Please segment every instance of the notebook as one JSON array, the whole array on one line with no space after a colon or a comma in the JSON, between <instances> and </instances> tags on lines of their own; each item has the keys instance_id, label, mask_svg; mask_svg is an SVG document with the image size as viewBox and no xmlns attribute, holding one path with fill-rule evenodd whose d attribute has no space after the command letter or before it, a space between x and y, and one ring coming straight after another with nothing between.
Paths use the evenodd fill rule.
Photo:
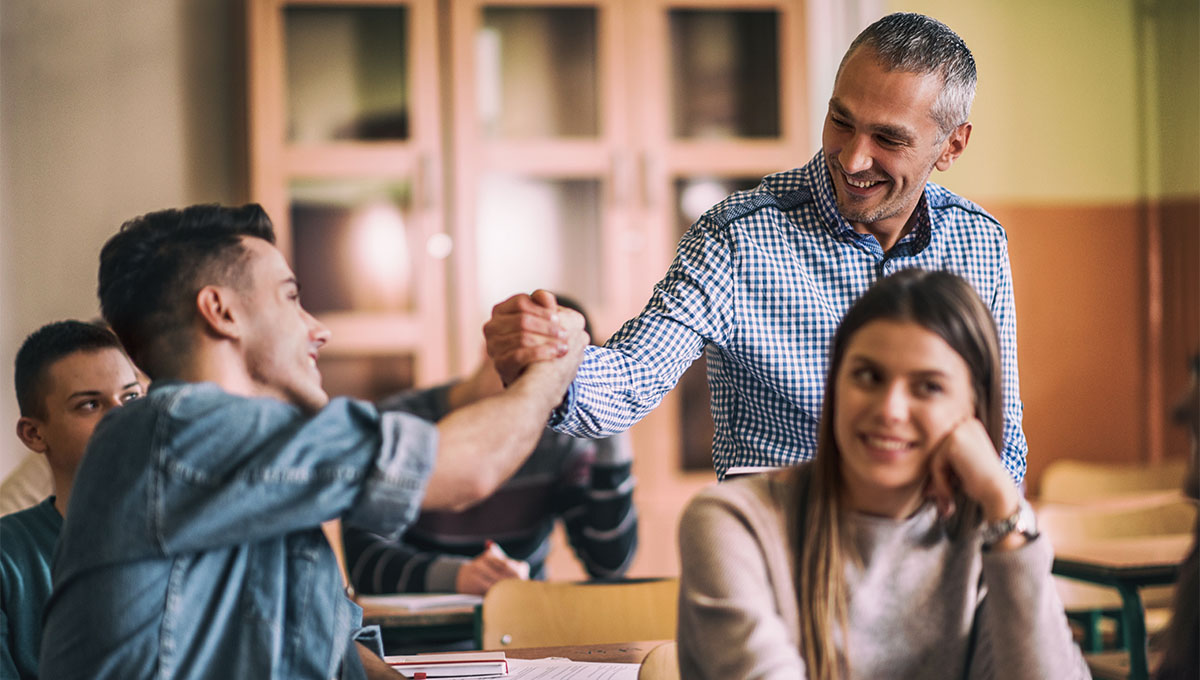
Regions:
<instances>
[{"instance_id":1,"label":"notebook","mask_svg":"<svg viewBox=\"0 0 1200 680\"><path fill-rule=\"evenodd\" d=\"M413 678L418 673L424 673L427 678L447 678L501 676L508 675L508 663L504 652L462 652L458 653L443 653L385 656L384 661L407 678Z\"/></svg>"}]
</instances>

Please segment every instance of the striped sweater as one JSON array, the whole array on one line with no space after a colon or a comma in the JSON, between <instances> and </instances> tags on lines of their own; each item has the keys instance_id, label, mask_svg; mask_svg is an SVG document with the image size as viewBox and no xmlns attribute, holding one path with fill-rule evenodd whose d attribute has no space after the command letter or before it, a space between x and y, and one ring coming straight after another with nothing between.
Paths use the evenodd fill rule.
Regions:
<instances>
[{"instance_id":1,"label":"striped sweater","mask_svg":"<svg viewBox=\"0 0 1200 680\"><path fill-rule=\"evenodd\" d=\"M377 594L399 592L453 592L459 568L486 548L486 541L493 540L511 557L529 562L531 578L544 579L550 535L556 518L563 521L570 544L588 574L595 578L619 577L627 570L636 550L638 520L632 497L635 481L631 473L631 452L624 435L601 440L578 439L547 429L524 465L489 498L463 512L427 511L396 541L349 526L342 531L351 583L359 594ZM380 410L403 410L436 422L447 413L450 384L429 389L404 392L383 400Z\"/></svg>"}]
</instances>

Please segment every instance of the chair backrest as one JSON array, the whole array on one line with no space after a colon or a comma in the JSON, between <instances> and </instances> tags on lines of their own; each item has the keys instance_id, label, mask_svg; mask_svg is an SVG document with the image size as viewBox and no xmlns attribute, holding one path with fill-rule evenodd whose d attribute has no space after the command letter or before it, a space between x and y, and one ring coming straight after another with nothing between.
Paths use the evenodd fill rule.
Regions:
<instances>
[{"instance_id":1,"label":"chair backrest","mask_svg":"<svg viewBox=\"0 0 1200 680\"><path fill-rule=\"evenodd\" d=\"M670 641L662 644L654 648L641 663L638 671L637 680L680 680L680 673L678 661L676 642Z\"/></svg>"},{"instance_id":2,"label":"chair backrest","mask_svg":"<svg viewBox=\"0 0 1200 680\"><path fill-rule=\"evenodd\" d=\"M1067 459L1060 459L1049 464L1043 474L1040 485L1039 501L1049 503L1085 503L1107 499L1124 494L1128 494L1180 489L1187 473L1187 461L1183 458L1151 464L1120 464L1091 462Z\"/></svg>"},{"instance_id":3,"label":"chair backrest","mask_svg":"<svg viewBox=\"0 0 1200 680\"><path fill-rule=\"evenodd\" d=\"M322 529L336 557L338 566L340 570L344 587L349 587L350 583L347 566L341 528L341 523L340 519L333 519L322 523Z\"/></svg>"},{"instance_id":4,"label":"chair backrest","mask_svg":"<svg viewBox=\"0 0 1200 680\"><path fill-rule=\"evenodd\" d=\"M1053 542L1067 542L1071 541L1190 533L1195 526L1197 515L1197 504L1188 498L1151 505L1130 507L1107 507L1102 504L1081 505L1061 504L1040 504L1037 511L1040 530L1045 532Z\"/></svg>"},{"instance_id":5,"label":"chair backrest","mask_svg":"<svg viewBox=\"0 0 1200 680\"><path fill-rule=\"evenodd\" d=\"M678 592L678 578L608 583L545 582L508 579L493 585L484 596L481 614L481 641L484 649L598 644L675 638Z\"/></svg>"}]
</instances>

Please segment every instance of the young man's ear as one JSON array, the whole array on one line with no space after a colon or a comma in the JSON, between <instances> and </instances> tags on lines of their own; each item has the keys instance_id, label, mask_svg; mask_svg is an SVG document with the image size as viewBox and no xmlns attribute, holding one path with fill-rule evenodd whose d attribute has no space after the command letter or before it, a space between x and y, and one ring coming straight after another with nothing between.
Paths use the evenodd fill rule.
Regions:
<instances>
[{"instance_id":1,"label":"young man's ear","mask_svg":"<svg viewBox=\"0 0 1200 680\"><path fill-rule=\"evenodd\" d=\"M943 144L942 152L935 163L935 167L940 171L947 171L964 151L968 144L972 126L969 121L958 126L947 138Z\"/></svg>"},{"instance_id":2,"label":"young man's ear","mask_svg":"<svg viewBox=\"0 0 1200 680\"><path fill-rule=\"evenodd\" d=\"M240 330L239 326L240 316L239 311L235 308L236 294L234 290L225 286L209 285L204 287L197 293L196 302L197 311L206 331L218 336L235 340L240 338Z\"/></svg>"},{"instance_id":3,"label":"young man's ear","mask_svg":"<svg viewBox=\"0 0 1200 680\"><path fill-rule=\"evenodd\" d=\"M37 419L29 417L20 417L17 422L16 431L18 437L29 449L39 453L45 453L48 448L42 434L42 422Z\"/></svg>"}]
</instances>

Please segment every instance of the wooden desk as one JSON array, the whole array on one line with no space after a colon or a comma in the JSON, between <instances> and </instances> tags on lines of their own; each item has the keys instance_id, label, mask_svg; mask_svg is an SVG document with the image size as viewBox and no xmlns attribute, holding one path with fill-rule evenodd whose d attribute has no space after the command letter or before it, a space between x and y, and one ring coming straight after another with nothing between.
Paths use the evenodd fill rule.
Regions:
<instances>
[{"instance_id":1,"label":"wooden desk","mask_svg":"<svg viewBox=\"0 0 1200 680\"><path fill-rule=\"evenodd\" d=\"M537 659L551 657L560 657L581 662L624 663L640 664L652 649L668 641L661 640L657 641L646 641L587 645L504 649L496 651L502 651L509 657L523 659Z\"/></svg>"},{"instance_id":2,"label":"wooden desk","mask_svg":"<svg viewBox=\"0 0 1200 680\"><path fill-rule=\"evenodd\" d=\"M1139 590L1142 586L1173 584L1178 578L1180 564L1185 556L1193 538L1189 533L1154 536L1097 540L1056 545L1052 572L1056 575L1113 587L1117 589L1122 599L1122 623L1126 630L1130 659L1130 680L1144 680L1148 678L1147 639L1143 605Z\"/></svg>"},{"instance_id":3,"label":"wooden desk","mask_svg":"<svg viewBox=\"0 0 1200 680\"><path fill-rule=\"evenodd\" d=\"M359 603L363 608L363 625L380 625L386 650L401 649L407 653L409 647L423 641L472 641L471 647L477 648L476 636L477 606L465 606L413 611L403 608ZM422 649L418 644L417 649Z\"/></svg>"}]
</instances>

